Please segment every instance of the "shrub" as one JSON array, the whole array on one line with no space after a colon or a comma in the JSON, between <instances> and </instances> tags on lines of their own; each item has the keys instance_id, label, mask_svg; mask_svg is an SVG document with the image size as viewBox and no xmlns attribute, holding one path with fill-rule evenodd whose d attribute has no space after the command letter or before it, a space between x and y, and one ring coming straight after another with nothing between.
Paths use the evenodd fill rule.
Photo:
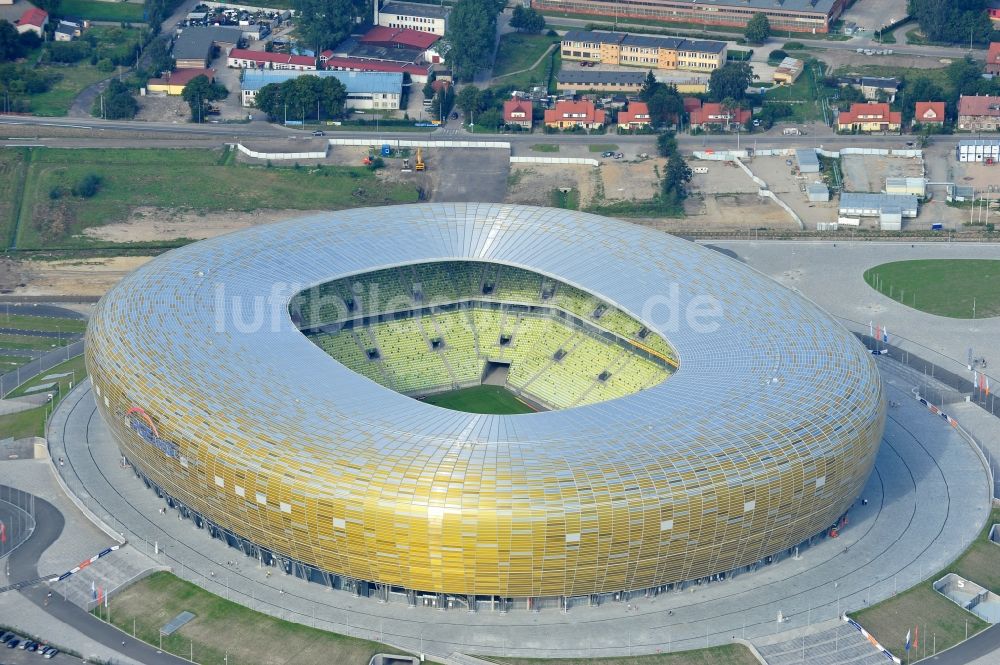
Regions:
<instances>
[{"instance_id":1,"label":"shrub","mask_svg":"<svg viewBox=\"0 0 1000 665\"><path fill-rule=\"evenodd\" d=\"M374 171L385 167L385 161L380 157L375 157L368 166L369 170Z\"/></svg>"},{"instance_id":2,"label":"shrub","mask_svg":"<svg viewBox=\"0 0 1000 665\"><path fill-rule=\"evenodd\" d=\"M82 198L91 198L97 193L101 183L101 177L92 173L84 176L73 187L72 192L74 195Z\"/></svg>"},{"instance_id":3,"label":"shrub","mask_svg":"<svg viewBox=\"0 0 1000 665\"><path fill-rule=\"evenodd\" d=\"M114 70L114 65L110 59L105 58L98 61L97 66L98 70L102 72L109 73Z\"/></svg>"},{"instance_id":4,"label":"shrub","mask_svg":"<svg viewBox=\"0 0 1000 665\"><path fill-rule=\"evenodd\" d=\"M57 200L61 198L62 194L62 189L58 186L53 186L49 191L49 198L53 200Z\"/></svg>"},{"instance_id":5,"label":"shrub","mask_svg":"<svg viewBox=\"0 0 1000 665\"><path fill-rule=\"evenodd\" d=\"M806 47L802 42L791 41L784 44L783 49L787 51L788 50L804 50Z\"/></svg>"},{"instance_id":6,"label":"shrub","mask_svg":"<svg viewBox=\"0 0 1000 665\"><path fill-rule=\"evenodd\" d=\"M780 61L789 56L788 55L787 52L781 49L777 49L771 51L768 56L768 59L774 61Z\"/></svg>"}]
</instances>

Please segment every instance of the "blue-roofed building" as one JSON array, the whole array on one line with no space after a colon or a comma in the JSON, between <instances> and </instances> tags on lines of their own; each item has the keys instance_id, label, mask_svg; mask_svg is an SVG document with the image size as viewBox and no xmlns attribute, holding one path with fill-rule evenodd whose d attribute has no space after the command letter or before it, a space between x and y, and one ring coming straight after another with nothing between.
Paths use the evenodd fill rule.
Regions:
<instances>
[{"instance_id":1,"label":"blue-roofed building","mask_svg":"<svg viewBox=\"0 0 1000 665\"><path fill-rule=\"evenodd\" d=\"M401 73L391 72L368 72L331 70L308 71L286 70L249 70L244 71L241 86L241 98L243 106L252 106L259 90L267 84L280 83L304 75L310 75L324 78L331 77L339 79L347 89L346 109L381 109L398 110L400 106L403 78Z\"/></svg>"}]
</instances>

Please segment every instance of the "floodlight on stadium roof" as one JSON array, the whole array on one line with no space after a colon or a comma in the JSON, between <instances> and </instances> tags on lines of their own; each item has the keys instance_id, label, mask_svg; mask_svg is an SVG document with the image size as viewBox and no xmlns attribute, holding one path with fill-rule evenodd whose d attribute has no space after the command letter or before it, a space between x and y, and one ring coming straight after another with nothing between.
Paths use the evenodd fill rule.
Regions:
<instances>
[{"instance_id":1,"label":"floodlight on stadium roof","mask_svg":"<svg viewBox=\"0 0 1000 665\"><path fill-rule=\"evenodd\" d=\"M86 358L99 408L123 452L140 474L217 535L335 586L381 585L385 588L466 596L530 598L612 593L743 571L831 529L857 498L872 469L884 426L886 400L872 356L846 330L806 299L723 254L651 229L573 211L494 204L456 203L353 209L260 226L175 249L128 275L101 300L87 329ZM347 369L306 338L287 311L293 296L307 287L388 267L442 261L478 261L521 267L586 291L631 315L670 343L680 365L668 379L633 394L589 405L522 415L485 415L442 409L399 394Z\"/></svg>"}]
</instances>

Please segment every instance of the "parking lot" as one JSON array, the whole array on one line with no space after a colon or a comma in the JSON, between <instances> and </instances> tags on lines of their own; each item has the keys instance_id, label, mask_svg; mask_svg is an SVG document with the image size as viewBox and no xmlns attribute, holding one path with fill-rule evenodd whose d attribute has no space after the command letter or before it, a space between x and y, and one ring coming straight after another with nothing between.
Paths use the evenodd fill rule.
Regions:
<instances>
[{"instance_id":1,"label":"parking lot","mask_svg":"<svg viewBox=\"0 0 1000 665\"><path fill-rule=\"evenodd\" d=\"M36 664L50 661L38 652L20 648L25 643L33 643L23 635L5 632L4 638L10 637L9 641L0 644L0 662L7 664L19 665ZM53 656L57 662L80 662L78 659L68 656L60 651ZM19 642L14 649L9 646L15 639Z\"/></svg>"}]
</instances>

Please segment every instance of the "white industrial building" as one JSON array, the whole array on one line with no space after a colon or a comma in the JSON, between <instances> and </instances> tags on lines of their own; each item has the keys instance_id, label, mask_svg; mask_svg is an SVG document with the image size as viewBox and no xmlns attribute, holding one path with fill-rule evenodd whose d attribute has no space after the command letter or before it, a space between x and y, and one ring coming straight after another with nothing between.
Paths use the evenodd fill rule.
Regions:
<instances>
[{"instance_id":1,"label":"white industrial building","mask_svg":"<svg viewBox=\"0 0 1000 665\"><path fill-rule=\"evenodd\" d=\"M959 141L956 152L958 162L1000 163L1000 139L965 139Z\"/></svg>"},{"instance_id":2,"label":"white industrial building","mask_svg":"<svg viewBox=\"0 0 1000 665\"><path fill-rule=\"evenodd\" d=\"M839 215L843 217L871 217L880 216L884 212L895 214L897 210L901 218L916 218L918 213L918 197L908 194L854 193L841 193L839 205Z\"/></svg>"},{"instance_id":3,"label":"white industrial building","mask_svg":"<svg viewBox=\"0 0 1000 665\"><path fill-rule=\"evenodd\" d=\"M910 194L920 198L924 198L926 194L926 179L918 177L894 177L886 179L885 193L894 195L903 194Z\"/></svg>"},{"instance_id":4,"label":"white industrial building","mask_svg":"<svg viewBox=\"0 0 1000 665\"><path fill-rule=\"evenodd\" d=\"M374 4L376 24L385 27L411 29L423 32L427 32L442 36L446 33L450 9L441 5L400 2L387 2L380 8L380 1L376 0Z\"/></svg>"},{"instance_id":5,"label":"white industrial building","mask_svg":"<svg viewBox=\"0 0 1000 665\"><path fill-rule=\"evenodd\" d=\"M806 190L808 201L813 202L828 202L830 199L830 195L828 187L824 184L819 182L806 185Z\"/></svg>"},{"instance_id":6,"label":"white industrial building","mask_svg":"<svg viewBox=\"0 0 1000 665\"><path fill-rule=\"evenodd\" d=\"M820 163L815 149L811 148L797 149L795 151L796 159L801 173L818 173L820 170Z\"/></svg>"},{"instance_id":7,"label":"white industrial building","mask_svg":"<svg viewBox=\"0 0 1000 665\"><path fill-rule=\"evenodd\" d=\"M879 216L880 230L887 231L897 231L901 230L902 224L902 209L897 206L885 206L880 211Z\"/></svg>"},{"instance_id":8,"label":"white industrial building","mask_svg":"<svg viewBox=\"0 0 1000 665\"><path fill-rule=\"evenodd\" d=\"M241 99L243 106L252 106L260 89L266 85L273 83L282 83L287 80L303 75L317 76L322 78L331 77L339 79L347 89L346 109L399 109L402 91L402 74L393 72L364 72L333 70L305 71L287 70L250 70L244 72L241 84Z\"/></svg>"}]
</instances>

